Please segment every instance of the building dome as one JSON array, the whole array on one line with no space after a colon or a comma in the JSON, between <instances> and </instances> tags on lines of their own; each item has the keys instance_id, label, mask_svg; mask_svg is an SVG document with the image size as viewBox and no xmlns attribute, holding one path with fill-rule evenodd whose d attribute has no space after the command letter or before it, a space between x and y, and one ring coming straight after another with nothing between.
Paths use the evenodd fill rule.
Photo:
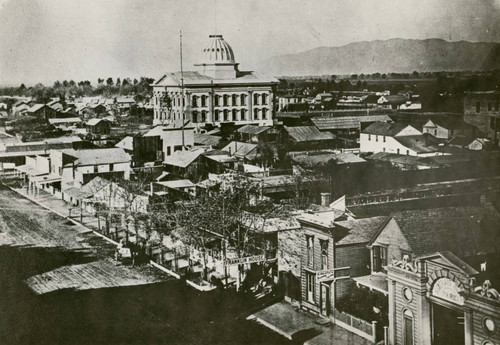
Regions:
<instances>
[{"instance_id":1,"label":"building dome","mask_svg":"<svg viewBox=\"0 0 500 345\"><path fill-rule=\"evenodd\" d=\"M235 64L234 54L232 49L230 45L223 39L222 35L209 35L210 40L209 44L203 51L204 57L203 64L213 64L228 63Z\"/></svg>"}]
</instances>

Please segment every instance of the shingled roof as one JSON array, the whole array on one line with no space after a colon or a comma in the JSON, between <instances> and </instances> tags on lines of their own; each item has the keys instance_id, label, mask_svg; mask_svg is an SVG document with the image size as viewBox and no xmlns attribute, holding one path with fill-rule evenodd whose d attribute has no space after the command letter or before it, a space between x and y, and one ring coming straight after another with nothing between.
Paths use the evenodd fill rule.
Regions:
<instances>
[{"instance_id":1,"label":"shingled roof","mask_svg":"<svg viewBox=\"0 0 500 345\"><path fill-rule=\"evenodd\" d=\"M391 218L386 216L381 216L377 217L374 217L358 219L350 219L350 220L335 222L340 226L349 230L346 236L339 240L336 244L337 246L342 245L365 243L369 242L373 237L377 233L387 225Z\"/></svg>"},{"instance_id":2,"label":"shingled roof","mask_svg":"<svg viewBox=\"0 0 500 345\"><path fill-rule=\"evenodd\" d=\"M364 122L392 122L392 119L387 115L369 115L365 116L352 116L330 117L313 117L311 120L316 127L320 130L350 129L360 128L360 124Z\"/></svg>"},{"instance_id":3,"label":"shingled roof","mask_svg":"<svg viewBox=\"0 0 500 345\"><path fill-rule=\"evenodd\" d=\"M391 217L395 219L405 238L416 255L422 255L445 250L449 250L460 257L470 256L475 253L489 253L492 249L497 250L500 243L500 235L498 231L500 224L500 215L490 204L482 207L450 207L419 210L400 211L392 213Z\"/></svg>"},{"instance_id":4,"label":"shingled roof","mask_svg":"<svg viewBox=\"0 0 500 345\"><path fill-rule=\"evenodd\" d=\"M374 122L362 131L363 133L375 135L392 136L396 135L409 126L413 127L407 124L395 122L396 123L380 122Z\"/></svg>"},{"instance_id":5,"label":"shingled roof","mask_svg":"<svg viewBox=\"0 0 500 345\"><path fill-rule=\"evenodd\" d=\"M289 136L297 142L319 141L326 140L331 140L335 139L335 135L331 133L325 132L321 132L314 126L306 126L290 127L284 126L285 129Z\"/></svg>"}]
</instances>

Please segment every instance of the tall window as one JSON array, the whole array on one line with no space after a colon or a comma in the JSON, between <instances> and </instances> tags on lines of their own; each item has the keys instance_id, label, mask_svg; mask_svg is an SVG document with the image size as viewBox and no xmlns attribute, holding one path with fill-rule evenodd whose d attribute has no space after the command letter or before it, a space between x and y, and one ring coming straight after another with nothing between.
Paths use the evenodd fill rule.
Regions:
<instances>
[{"instance_id":1,"label":"tall window","mask_svg":"<svg viewBox=\"0 0 500 345\"><path fill-rule=\"evenodd\" d=\"M228 121L228 116L229 112L226 108L223 112L224 116L224 121Z\"/></svg>"},{"instance_id":2,"label":"tall window","mask_svg":"<svg viewBox=\"0 0 500 345\"><path fill-rule=\"evenodd\" d=\"M246 113L246 109L241 109L241 120L247 120Z\"/></svg>"},{"instance_id":3,"label":"tall window","mask_svg":"<svg viewBox=\"0 0 500 345\"><path fill-rule=\"evenodd\" d=\"M201 113L201 122L206 122L206 115L207 113L204 109Z\"/></svg>"},{"instance_id":4,"label":"tall window","mask_svg":"<svg viewBox=\"0 0 500 345\"><path fill-rule=\"evenodd\" d=\"M236 109L232 109L232 121L238 121L237 115L237 111Z\"/></svg>"},{"instance_id":5,"label":"tall window","mask_svg":"<svg viewBox=\"0 0 500 345\"><path fill-rule=\"evenodd\" d=\"M215 106L219 106L220 102L219 98L221 97L219 95L215 95L214 100L214 104Z\"/></svg>"},{"instance_id":6,"label":"tall window","mask_svg":"<svg viewBox=\"0 0 500 345\"><path fill-rule=\"evenodd\" d=\"M268 119L268 111L267 113L268 109L267 108L263 108L262 111L263 115L263 119Z\"/></svg>"},{"instance_id":7,"label":"tall window","mask_svg":"<svg viewBox=\"0 0 500 345\"><path fill-rule=\"evenodd\" d=\"M314 237L312 236L308 236L306 237L307 255L307 265L312 266L313 264L313 259L314 251L313 247L314 243Z\"/></svg>"},{"instance_id":8,"label":"tall window","mask_svg":"<svg viewBox=\"0 0 500 345\"><path fill-rule=\"evenodd\" d=\"M197 107L197 97L198 96L194 95L192 97L192 107L195 108Z\"/></svg>"},{"instance_id":9,"label":"tall window","mask_svg":"<svg viewBox=\"0 0 500 345\"><path fill-rule=\"evenodd\" d=\"M253 97L253 101L254 105L258 105L259 103L259 96L258 94L254 94Z\"/></svg>"},{"instance_id":10,"label":"tall window","mask_svg":"<svg viewBox=\"0 0 500 345\"><path fill-rule=\"evenodd\" d=\"M232 100L232 106L236 106L237 104L237 96L238 95L234 94L231 96Z\"/></svg>"},{"instance_id":11,"label":"tall window","mask_svg":"<svg viewBox=\"0 0 500 345\"><path fill-rule=\"evenodd\" d=\"M206 105L207 96L206 95L202 95L201 98L201 107L205 107Z\"/></svg>"},{"instance_id":12,"label":"tall window","mask_svg":"<svg viewBox=\"0 0 500 345\"><path fill-rule=\"evenodd\" d=\"M266 94L262 94L261 96L262 100L262 104L265 105L267 104L267 96Z\"/></svg>"},{"instance_id":13,"label":"tall window","mask_svg":"<svg viewBox=\"0 0 500 345\"><path fill-rule=\"evenodd\" d=\"M369 133L368 137L368 141L371 141L371 135Z\"/></svg>"},{"instance_id":14,"label":"tall window","mask_svg":"<svg viewBox=\"0 0 500 345\"><path fill-rule=\"evenodd\" d=\"M254 109L254 119L259 119L259 111L258 109Z\"/></svg>"},{"instance_id":15,"label":"tall window","mask_svg":"<svg viewBox=\"0 0 500 345\"><path fill-rule=\"evenodd\" d=\"M240 105L244 106L245 104L246 106L246 96L245 94L241 94L240 97Z\"/></svg>"},{"instance_id":16,"label":"tall window","mask_svg":"<svg viewBox=\"0 0 500 345\"><path fill-rule=\"evenodd\" d=\"M198 122L198 113L195 111L193 111L192 114L192 120L194 123Z\"/></svg>"},{"instance_id":17,"label":"tall window","mask_svg":"<svg viewBox=\"0 0 500 345\"><path fill-rule=\"evenodd\" d=\"M383 141L385 144L386 140L386 137L384 135L383 137Z\"/></svg>"},{"instance_id":18,"label":"tall window","mask_svg":"<svg viewBox=\"0 0 500 345\"><path fill-rule=\"evenodd\" d=\"M385 271L384 267L388 266L387 265L387 247L383 246L375 246L372 248L373 252L373 271L376 272Z\"/></svg>"},{"instance_id":19,"label":"tall window","mask_svg":"<svg viewBox=\"0 0 500 345\"><path fill-rule=\"evenodd\" d=\"M220 117L220 113L219 110L215 110L215 115L214 113L215 117L214 115L215 119L215 122L219 122Z\"/></svg>"},{"instance_id":20,"label":"tall window","mask_svg":"<svg viewBox=\"0 0 500 345\"><path fill-rule=\"evenodd\" d=\"M403 336L404 340L403 344L406 345L413 345L414 343L413 338L414 340L413 333L413 316L412 312L408 309L403 310Z\"/></svg>"},{"instance_id":21,"label":"tall window","mask_svg":"<svg viewBox=\"0 0 500 345\"><path fill-rule=\"evenodd\" d=\"M321 269L323 270L328 269L328 240L323 240L320 242L321 248Z\"/></svg>"},{"instance_id":22,"label":"tall window","mask_svg":"<svg viewBox=\"0 0 500 345\"><path fill-rule=\"evenodd\" d=\"M312 303L314 303L314 299L315 281L315 276L313 273L307 272L306 273L306 281L307 289L306 288L307 295L307 300Z\"/></svg>"},{"instance_id":23,"label":"tall window","mask_svg":"<svg viewBox=\"0 0 500 345\"><path fill-rule=\"evenodd\" d=\"M378 141L378 135L376 135L375 140L377 143Z\"/></svg>"},{"instance_id":24,"label":"tall window","mask_svg":"<svg viewBox=\"0 0 500 345\"><path fill-rule=\"evenodd\" d=\"M228 106L229 95L223 95L223 106Z\"/></svg>"}]
</instances>

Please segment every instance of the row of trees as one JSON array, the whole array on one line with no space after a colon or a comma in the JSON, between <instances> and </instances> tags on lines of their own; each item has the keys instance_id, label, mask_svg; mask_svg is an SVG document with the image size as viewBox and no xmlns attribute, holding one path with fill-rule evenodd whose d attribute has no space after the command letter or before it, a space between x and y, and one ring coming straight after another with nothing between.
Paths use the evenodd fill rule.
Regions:
<instances>
[{"instance_id":1,"label":"row of trees","mask_svg":"<svg viewBox=\"0 0 500 345\"><path fill-rule=\"evenodd\" d=\"M38 103L45 103L54 97L58 97L63 100L74 97L93 96L100 96L111 97L119 95L135 95L140 102L145 98L150 98L152 93L152 88L150 85L154 82L154 78L141 77L140 79L118 78L114 81L112 77L105 79L99 78L96 85L87 80L76 82L72 80L57 81L51 86L46 86L40 83L30 87L26 87L23 83L18 87L8 87L0 88L0 95L13 96L25 96L34 98Z\"/></svg>"},{"instance_id":2,"label":"row of trees","mask_svg":"<svg viewBox=\"0 0 500 345\"><path fill-rule=\"evenodd\" d=\"M153 233L156 233L158 244L163 243L164 236L168 236L174 241L180 240L184 245L198 249L204 269L203 276L206 280L209 251L209 244L215 239L222 243L221 253L224 260L227 258L228 252L232 252L232 256L241 257L251 254L260 254L263 249L258 235L262 231L268 218L285 217L288 211L283 207L260 198L260 184L240 174L221 175L219 183L194 197L186 195L156 199L146 207L144 190L148 188L150 177L145 174L131 181L120 179L114 181L104 193L106 197L94 201L99 215L105 222L106 233L110 235L112 219L126 219L125 232L128 241L128 234L134 230L136 241L140 238L140 229L146 234L146 241L150 240ZM102 186L96 186L100 190Z\"/></svg>"}]
</instances>

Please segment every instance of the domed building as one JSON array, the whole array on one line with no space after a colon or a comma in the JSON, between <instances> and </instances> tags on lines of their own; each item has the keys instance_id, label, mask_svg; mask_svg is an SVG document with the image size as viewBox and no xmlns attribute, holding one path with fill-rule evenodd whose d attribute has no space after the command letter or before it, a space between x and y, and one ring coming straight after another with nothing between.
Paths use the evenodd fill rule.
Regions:
<instances>
[{"instance_id":1,"label":"domed building","mask_svg":"<svg viewBox=\"0 0 500 345\"><path fill-rule=\"evenodd\" d=\"M202 62L194 65L197 70L184 72L166 73L153 84L154 114L154 124L160 124L177 123L182 117L182 104L184 104L184 118L199 127L205 124L212 124L217 126L225 122L231 122L237 124L249 124L272 125L274 109L274 90L279 81L277 79L264 76L252 71L240 71L236 62L234 53L230 45L224 40L222 35L210 35L208 44L202 51ZM183 78L185 99L182 103L182 80Z\"/></svg>"}]
</instances>

